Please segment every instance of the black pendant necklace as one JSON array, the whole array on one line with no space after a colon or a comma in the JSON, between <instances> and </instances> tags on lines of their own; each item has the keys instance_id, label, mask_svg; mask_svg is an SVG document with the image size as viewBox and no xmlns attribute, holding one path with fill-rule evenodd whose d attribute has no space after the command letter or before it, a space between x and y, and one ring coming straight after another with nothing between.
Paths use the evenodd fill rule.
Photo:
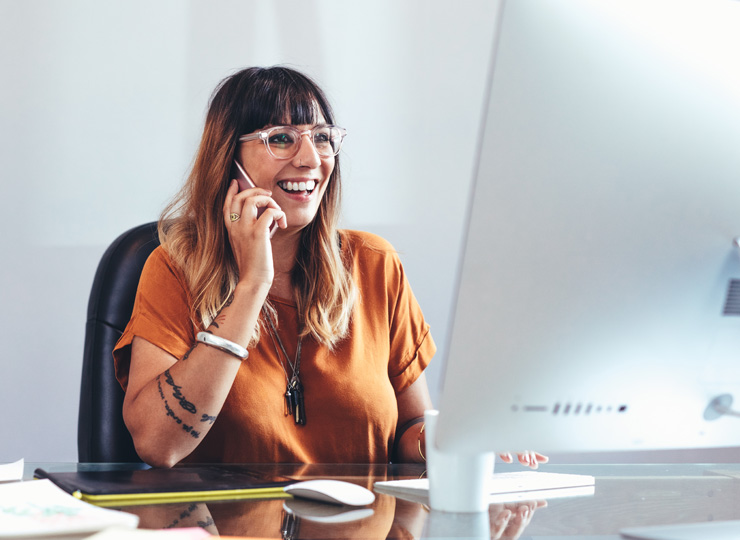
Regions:
<instances>
[{"instance_id":1,"label":"black pendant necklace","mask_svg":"<svg viewBox=\"0 0 740 540\"><path fill-rule=\"evenodd\" d=\"M300 366L302 342L302 338L299 337L297 344L295 361L291 362L280 338L277 331L275 324L267 310L263 308L263 313L269 324L273 341L277 355L284 372L287 382L284 396L286 401L286 413L294 417L295 423L299 425L305 425L306 419L304 397L304 390L300 378ZM286 367L286 363L291 369L291 374L289 375Z\"/></svg>"}]
</instances>

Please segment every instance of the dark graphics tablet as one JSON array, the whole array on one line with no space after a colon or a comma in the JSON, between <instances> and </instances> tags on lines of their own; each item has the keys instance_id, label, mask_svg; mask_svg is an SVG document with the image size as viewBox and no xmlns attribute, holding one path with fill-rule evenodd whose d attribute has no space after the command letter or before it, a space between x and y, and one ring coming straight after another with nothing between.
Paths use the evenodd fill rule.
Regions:
<instances>
[{"instance_id":1,"label":"dark graphics tablet","mask_svg":"<svg viewBox=\"0 0 740 540\"><path fill-rule=\"evenodd\" d=\"M168 469L158 468L139 470L86 471L53 473L38 468L34 473L35 478L47 478L64 490L82 500L101 506L137 505L189 501L224 500L259 498L287 498L283 488L294 481L288 478L255 471L244 466L230 465L185 466Z\"/></svg>"}]
</instances>

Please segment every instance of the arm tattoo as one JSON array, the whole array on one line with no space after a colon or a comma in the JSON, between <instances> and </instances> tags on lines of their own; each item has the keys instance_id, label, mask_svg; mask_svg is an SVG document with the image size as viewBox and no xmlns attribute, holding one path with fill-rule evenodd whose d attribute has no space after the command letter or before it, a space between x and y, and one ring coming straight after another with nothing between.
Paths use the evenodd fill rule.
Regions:
<instances>
[{"instance_id":1,"label":"arm tattoo","mask_svg":"<svg viewBox=\"0 0 740 540\"><path fill-rule=\"evenodd\" d=\"M193 403L186 400L184 396L181 392L181 386L176 385L171 375L167 369L164 373L166 383L170 385L174 390L172 396L179 400L180 407L193 414L197 413L196 407Z\"/></svg>"},{"instance_id":2,"label":"arm tattoo","mask_svg":"<svg viewBox=\"0 0 740 540\"><path fill-rule=\"evenodd\" d=\"M169 524L163 527L165 529L169 529L173 528L178 527L181 521L191 517L192 513L198 509L200 505L196 503L192 503L187 508L180 512L179 516L176 518ZM198 520L197 523L200 527L203 522L206 526L214 524L212 519L210 515L208 515L205 522ZM180 525L181 527L184 525Z\"/></svg>"},{"instance_id":3,"label":"arm tattoo","mask_svg":"<svg viewBox=\"0 0 740 540\"><path fill-rule=\"evenodd\" d=\"M204 422L209 422L209 424L213 424L216 419L216 416L210 416L206 414L202 414L201 420L199 421Z\"/></svg>"},{"instance_id":4,"label":"arm tattoo","mask_svg":"<svg viewBox=\"0 0 740 540\"><path fill-rule=\"evenodd\" d=\"M182 361L184 361L188 359L190 355L197 346L198 344L197 340L193 345L185 354L181 360Z\"/></svg>"},{"instance_id":5,"label":"arm tattoo","mask_svg":"<svg viewBox=\"0 0 740 540\"><path fill-rule=\"evenodd\" d=\"M232 293L227 299L225 303L216 315L210 325L216 328L220 328L219 323L222 324L226 321L225 316L221 312L232 304L234 298Z\"/></svg>"},{"instance_id":6,"label":"arm tattoo","mask_svg":"<svg viewBox=\"0 0 740 540\"><path fill-rule=\"evenodd\" d=\"M169 405L162 388L161 379L161 374L157 379L158 388L160 396L164 403L167 415L167 416L172 417L174 421L182 426L183 430L190 434L190 435L196 439L200 437L200 432L194 430L192 426L185 424L174 412Z\"/></svg>"},{"instance_id":7,"label":"arm tattoo","mask_svg":"<svg viewBox=\"0 0 740 540\"><path fill-rule=\"evenodd\" d=\"M213 516L208 515L205 521L198 520L197 523L198 527L204 528L204 529L210 526L215 525L215 523L212 517Z\"/></svg>"}]
</instances>

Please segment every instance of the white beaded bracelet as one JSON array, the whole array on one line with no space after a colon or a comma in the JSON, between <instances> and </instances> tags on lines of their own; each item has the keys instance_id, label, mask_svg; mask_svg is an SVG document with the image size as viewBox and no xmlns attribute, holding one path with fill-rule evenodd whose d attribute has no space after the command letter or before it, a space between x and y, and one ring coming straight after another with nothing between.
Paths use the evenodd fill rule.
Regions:
<instances>
[{"instance_id":1,"label":"white beaded bracelet","mask_svg":"<svg viewBox=\"0 0 740 540\"><path fill-rule=\"evenodd\" d=\"M238 344L207 332L199 332L196 336L197 341L220 350L238 358L243 361L247 359L249 355L247 349Z\"/></svg>"}]
</instances>

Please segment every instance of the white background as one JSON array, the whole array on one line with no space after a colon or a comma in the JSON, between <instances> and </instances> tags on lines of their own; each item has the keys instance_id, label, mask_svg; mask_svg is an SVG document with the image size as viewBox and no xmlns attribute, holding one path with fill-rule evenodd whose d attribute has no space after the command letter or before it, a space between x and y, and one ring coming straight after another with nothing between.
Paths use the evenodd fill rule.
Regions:
<instances>
[{"instance_id":1,"label":"white background","mask_svg":"<svg viewBox=\"0 0 740 540\"><path fill-rule=\"evenodd\" d=\"M450 3L439 0L349 2L342 0L284 0L277 2L242 0L0 0L0 307L0 462L22 458L32 461L75 461L78 399L87 301L97 262L108 244L125 229L155 219L184 179L198 143L209 96L218 82L235 70L252 65L288 64L313 76L326 91L335 108L338 122L349 130L342 156L345 193L343 226L375 232L389 239L399 252L441 352L445 345L452 290L493 34L495 3L483 0ZM433 395L438 383L441 354L428 373Z\"/></svg>"}]
</instances>

